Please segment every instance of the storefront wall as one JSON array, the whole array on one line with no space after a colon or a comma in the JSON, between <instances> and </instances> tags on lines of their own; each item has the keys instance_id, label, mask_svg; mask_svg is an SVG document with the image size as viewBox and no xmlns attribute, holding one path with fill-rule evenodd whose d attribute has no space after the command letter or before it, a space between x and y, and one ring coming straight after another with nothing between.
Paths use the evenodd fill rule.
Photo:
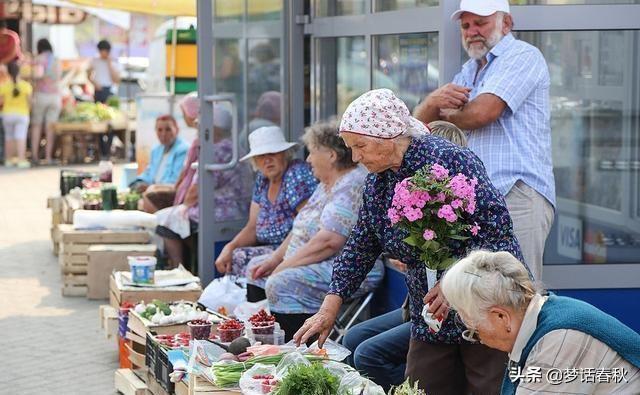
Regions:
<instances>
[{"instance_id":1,"label":"storefront wall","mask_svg":"<svg viewBox=\"0 0 640 395\"><path fill-rule=\"evenodd\" d=\"M555 222L545 249L544 283L552 289L640 289L640 73L640 1L589 0L531 0L511 2L517 37L537 46L546 57L551 77L553 159L558 203ZM460 44L459 26L448 18L457 7L458 1L416 0L311 0L308 4L296 1L276 4L277 11L245 12L243 18L232 18L237 30L233 38L224 33L228 22L214 20L213 41L218 43L215 69L220 70L225 57L238 56L232 63L240 70L234 83L245 86L237 97L244 103L238 114L245 124L251 121L251 109L261 92L267 89L279 90L284 97L281 124L291 138L299 137L303 124L341 114L350 101L366 90L382 87L392 88L411 108L436 87L450 81L466 59ZM257 46L272 48L260 61L253 59ZM309 98L310 115L305 117L305 97ZM302 44L302 29L308 43L308 55ZM226 77L216 75L215 84L223 84ZM308 69L309 87L305 86L304 73ZM198 7L205 7L208 1L200 1ZM254 64L261 73L252 72ZM264 30L270 24L272 31ZM215 86L224 90L235 89Z\"/></svg>"}]
</instances>

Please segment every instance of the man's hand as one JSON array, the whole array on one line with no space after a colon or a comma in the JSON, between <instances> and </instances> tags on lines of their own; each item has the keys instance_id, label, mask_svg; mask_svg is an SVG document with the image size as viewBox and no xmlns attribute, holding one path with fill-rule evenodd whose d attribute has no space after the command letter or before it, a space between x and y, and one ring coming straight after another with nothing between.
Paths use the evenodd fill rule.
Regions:
<instances>
[{"instance_id":1,"label":"man's hand","mask_svg":"<svg viewBox=\"0 0 640 395\"><path fill-rule=\"evenodd\" d=\"M447 315L449 311L449 306L442 292L440 286L439 281L433 288L428 291L423 300L425 304L429 304L429 312L434 315L435 319L444 319Z\"/></svg>"},{"instance_id":2,"label":"man's hand","mask_svg":"<svg viewBox=\"0 0 640 395\"><path fill-rule=\"evenodd\" d=\"M457 109L465 105L469 100L469 95L472 89L451 83L448 83L429 94L425 100L429 106L433 106L441 110L444 109Z\"/></svg>"}]
</instances>

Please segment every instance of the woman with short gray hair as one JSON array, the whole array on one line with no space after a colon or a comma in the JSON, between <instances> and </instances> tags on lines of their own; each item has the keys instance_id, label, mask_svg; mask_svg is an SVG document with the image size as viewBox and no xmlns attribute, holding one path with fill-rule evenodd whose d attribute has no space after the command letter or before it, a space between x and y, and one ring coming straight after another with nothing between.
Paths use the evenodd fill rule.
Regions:
<instances>
[{"instance_id":1,"label":"woman with short gray hair","mask_svg":"<svg viewBox=\"0 0 640 395\"><path fill-rule=\"evenodd\" d=\"M588 394L597 393L640 394L640 335L613 317L582 301L540 292L534 286L526 269L514 256L507 252L475 251L451 267L443 278L441 287L467 340L474 340L495 349L509 353L509 364L501 389L501 394L558 393ZM588 371L594 372L592 381L579 376L571 380L565 375L569 370L583 376ZM624 380L596 380L605 376L608 371L609 377L615 372L624 372Z\"/></svg>"},{"instance_id":2,"label":"woman with short gray hair","mask_svg":"<svg viewBox=\"0 0 640 395\"><path fill-rule=\"evenodd\" d=\"M318 311L330 286L334 259L341 250L358 218L363 188L367 172L352 161L351 151L337 135L337 122L316 123L307 128L303 138L309 153L307 160L320 183L309 200L296 217L289 235L274 252L253 258L247 266L247 297L249 302L256 302L264 298L268 299L270 310L284 331L287 342L309 317ZM357 292L358 297L376 288L382 279L383 271L382 261L378 261Z\"/></svg>"}]
</instances>

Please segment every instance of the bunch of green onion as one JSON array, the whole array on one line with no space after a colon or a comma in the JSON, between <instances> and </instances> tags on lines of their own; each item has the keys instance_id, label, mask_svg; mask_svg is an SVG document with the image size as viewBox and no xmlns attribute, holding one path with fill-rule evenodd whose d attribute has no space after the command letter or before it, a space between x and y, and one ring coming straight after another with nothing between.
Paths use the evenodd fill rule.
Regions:
<instances>
[{"instance_id":1,"label":"bunch of green onion","mask_svg":"<svg viewBox=\"0 0 640 395\"><path fill-rule=\"evenodd\" d=\"M212 367L211 367L215 383L219 387L237 387L239 383L242 374L256 364L276 365L281 361L285 354L279 354L277 355L270 355L253 357L244 362L222 362L214 363ZM324 358L312 355L304 355L311 362L324 360Z\"/></svg>"}]
</instances>

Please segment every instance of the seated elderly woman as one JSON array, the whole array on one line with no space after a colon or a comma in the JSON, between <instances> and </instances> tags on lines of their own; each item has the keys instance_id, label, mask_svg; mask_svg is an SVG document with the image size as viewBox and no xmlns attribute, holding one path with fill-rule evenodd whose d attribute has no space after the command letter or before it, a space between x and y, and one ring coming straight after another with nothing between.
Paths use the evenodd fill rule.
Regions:
<instances>
[{"instance_id":1,"label":"seated elderly woman","mask_svg":"<svg viewBox=\"0 0 640 395\"><path fill-rule=\"evenodd\" d=\"M509 353L509 364L502 386L502 394L562 393L567 394L640 394L640 335L613 317L584 302L574 299L538 292L524 267L514 256L507 252L474 251L449 269L442 281L442 291L456 313L457 321L465 331L463 335L469 339L475 339L488 346ZM567 372L577 372L577 377L570 378Z\"/></svg>"},{"instance_id":2,"label":"seated elderly woman","mask_svg":"<svg viewBox=\"0 0 640 395\"><path fill-rule=\"evenodd\" d=\"M334 121L308 127L302 139L310 153L307 159L320 183L306 205L299 213L287 238L273 253L253 258L247 267L248 287L248 301L264 300L264 291L268 300L270 309L285 332L286 340L290 340L306 319L317 312L329 288L335 255L341 250L358 218L358 211L362 201L362 191L367 172L351 160L351 152L337 134L337 125ZM363 294L376 288L383 276L383 263L379 260L357 292Z\"/></svg>"},{"instance_id":3,"label":"seated elderly woman","mask_svg":"<svg viewBox=\"0 0 640 395\"><path fill-rule=\"evenodd\" d=\"M287 143L280 128L276 126L258 128L249 135L250 152L240 160L245 161L250 160L252 165L258 172L254 187L248 222L235 238L225 245L215 262L216 269L220 272L244 276L246 267L251 258L272 252L281 244L290 232L294 218L315 190L317 183L309 165L300 160L293 159L294 151L297 143Z\"/></svg>"},{"instance_id":4,"label":"seated elderly woman","mask_svg":"<svg viewBox=\"0 0 640 395\"><path fill-rule=\"evenodd\" d=\"M184 140L178 137L179 129L175 118L171 115L166 114L157 118L155 128L159 144L152 149L148 166L145 169L130 186L131 189L141 193L174 189L173 185L175 184L183 169L189 146ZM158 209L168 207L172 205L174 197L173 193L168 194L158 193L147 200L155 209L144 210L154 212Z\"/></svg>"}]
</instances>

